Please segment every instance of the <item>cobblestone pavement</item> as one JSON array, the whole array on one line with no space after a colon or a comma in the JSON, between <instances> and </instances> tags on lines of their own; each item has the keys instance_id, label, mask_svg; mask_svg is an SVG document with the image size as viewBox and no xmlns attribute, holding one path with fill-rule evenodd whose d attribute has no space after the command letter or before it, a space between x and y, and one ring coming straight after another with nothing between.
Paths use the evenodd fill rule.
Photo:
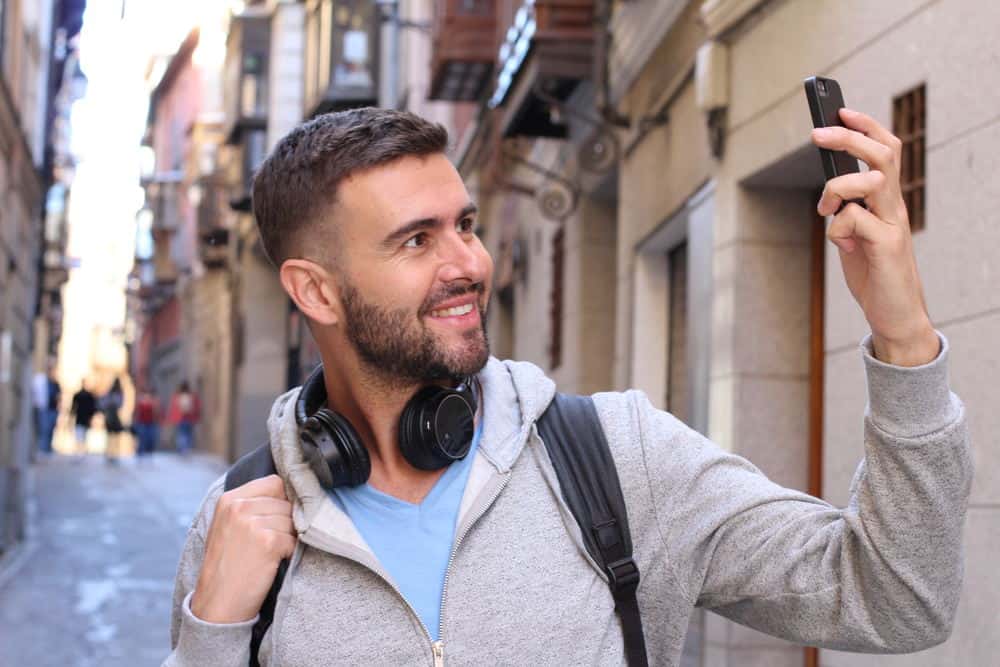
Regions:
<instances>
[{"instance_id":1,"label":"cobblestone pavement","mask_svg":"<svg viewBox=\"0 0 1000 667\"><path fill-rule=\"evenodd\" d=\"M64 666L137 667L160 664L169 651L169 620L174 572L187 528L207 488L226 469L219 460L197 454L182 458L172 453L157 453L150 459L123 458L116 464L107 464L101 456L74 457L58 455L32 466L31 483L35 499L29 539L0 571L0 665L33 667Z\"/></svg>"}]
</instances>

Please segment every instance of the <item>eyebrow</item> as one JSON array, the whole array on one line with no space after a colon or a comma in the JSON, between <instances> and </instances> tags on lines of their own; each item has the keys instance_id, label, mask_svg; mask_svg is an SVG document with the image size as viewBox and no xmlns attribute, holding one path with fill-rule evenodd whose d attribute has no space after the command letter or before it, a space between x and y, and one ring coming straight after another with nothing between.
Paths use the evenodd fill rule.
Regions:
<instances>
[{"instance_id":1,"label":"eyebrow","mask_svg":"<svg viewBox=\"0 0 1000 667\"><path fill-rule=\"evenodd\" d=\"M393 247L400 241L419 231L431 229L445 223L441 218L433 217L414 220L406 223L390 233L381 243L382 247L387 248ZM459 220L478 212L478 207L473 203L469 203L459 211L455 219Z\"/></svg>"}]
</instances>

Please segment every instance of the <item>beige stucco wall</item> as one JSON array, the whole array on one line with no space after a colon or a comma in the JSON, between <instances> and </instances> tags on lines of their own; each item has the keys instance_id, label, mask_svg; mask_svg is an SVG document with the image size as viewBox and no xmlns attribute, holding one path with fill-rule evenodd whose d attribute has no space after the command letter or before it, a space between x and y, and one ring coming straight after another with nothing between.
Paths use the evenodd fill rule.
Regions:
<instances>
[{"instance_id":1,"label":"beige stucco wall","mask_svg":"<svg viewBox=\"0 0 1000 667\"><path fill-rule=\"evenodd\" d=\"M636 245L684 205L711 176L713 162L710 154L706 128L702 115L695 107L693 86L689 83L684 86L670 110L670 122L653 129L622 162L619 185L618 216L616 324L614 382L617 389L627 389L632 383L630 370L635 359L643 355L645 350L631 350L632 326L646 326L646 319L632 313Z\"/></svg>"},{"instance_id":2,"label":"beige stucco wall","mask_svg":"<svg viewBox=\"0 0 1000 667\"><path fill-rule=\"evenodd\" d=\"M563 342L563 364L550 374L562 391L590 393L607 390L610 386L614 329L610 317L614 311L615 241L616 222L614 209L606 203L583 196L574 215L566 224L564 243L565 260L564 275Z\"/></svg>"},{"instance_id":3,"label":"beige stucco wall","mask_svg":"<svg viewBox=\"0 0 1000 667\"><path fill-rule=\"evenodd\" d=\"M287 354L286 339L287 297L278 280L276 270L266 261L252 253L250 246L256 234L248 217L244 216L241 221L246 242L239 267L239 313L242 318L242 363L236 370L236 421L234 432L236 454L250 451L269 439L266 422L273 400L286 390Z\"/></svg>"},{"instance_id":4,"label":"beige stucco wall","mask_svg":"<svg viewBox=\"0 0 1000 667\"><path fill-rule=\"evenodd\" d=\"M232 297L230 273L222 270L213 270L205 273L193 282L190 297L192 302L191 321L185 323L185 330L190 332L192 360L190 378L201 391L202 417L197 436L200 448L223 458L229 457L232 408L232 370L233 366L232 341Z\"/></svg>"},{"instance_id":5,"label":"beige stucco wall","mask_svg":"<svg viewBox=\"0 0 1000 667\"><path fill-rule=\"evenodd\" d=\"M544 218L533 196L503 188L480 191L478 172L465 178L472 197L479 200L484 242L496 262L500 260L500 247L505 223L513 228L505 232L521 239L527 257L526 268L513 283L513 308L505 307L494 298L488 320L488 329L493 354L531 362L546 370L562 391L592 393L610 387L614 329L611 315L614 311L615 288L614 275L616 225L614 204L591 196L582 189L574 212L562 223ZM565 227L562 330L562 362L557 369L551 367L550 347L553 337L551 314L553 239L561 224ZM578 182L571 151L563 152L559 142L541 140L534 143L525 159L545 167L562 164L561 173ZM529 168L515 165L507 176L513 182L532 188L542 187L546 179Z\"/></svg>"}]
</instances>

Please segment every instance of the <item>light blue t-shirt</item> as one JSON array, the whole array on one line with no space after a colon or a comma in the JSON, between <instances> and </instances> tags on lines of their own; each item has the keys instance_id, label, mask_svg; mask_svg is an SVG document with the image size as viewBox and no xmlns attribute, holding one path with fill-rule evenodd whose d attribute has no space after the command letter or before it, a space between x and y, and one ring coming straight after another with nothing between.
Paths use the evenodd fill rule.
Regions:
<instances>
[{"instance_id":1,"label":"light blue t-shirt","mask_svg":"<svg viewBox=\"0 0 1000 667\"><path fill-rule=\"evenodd\" d=\"M458 511L482 430L481 421L476 430L468 455L462 460L450 465L421 503L412 504L385 494L366 484L356 487L335 488L333 498L351 519L378 559L427 628L433 641L438 641L441 603L445 576L454 541Z\"/></svg>"}]
</instances>

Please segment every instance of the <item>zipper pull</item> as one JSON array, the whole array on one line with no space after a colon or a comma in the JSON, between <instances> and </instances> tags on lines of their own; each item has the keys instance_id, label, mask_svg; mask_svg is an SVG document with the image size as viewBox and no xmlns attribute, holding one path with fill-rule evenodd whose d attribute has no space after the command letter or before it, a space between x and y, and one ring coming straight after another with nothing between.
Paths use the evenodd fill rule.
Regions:
<instances>
[{"instance_id":1,"label":"zipper pull","mask_svg":"<svg viewBox=\"0 0 1000 667\"><path fill-rule=\"evenodd\" d=\"M432 643L432 647L434 660L434 667L444 667L443 644L441 640Z\"/></svg>"}]
</instances>

